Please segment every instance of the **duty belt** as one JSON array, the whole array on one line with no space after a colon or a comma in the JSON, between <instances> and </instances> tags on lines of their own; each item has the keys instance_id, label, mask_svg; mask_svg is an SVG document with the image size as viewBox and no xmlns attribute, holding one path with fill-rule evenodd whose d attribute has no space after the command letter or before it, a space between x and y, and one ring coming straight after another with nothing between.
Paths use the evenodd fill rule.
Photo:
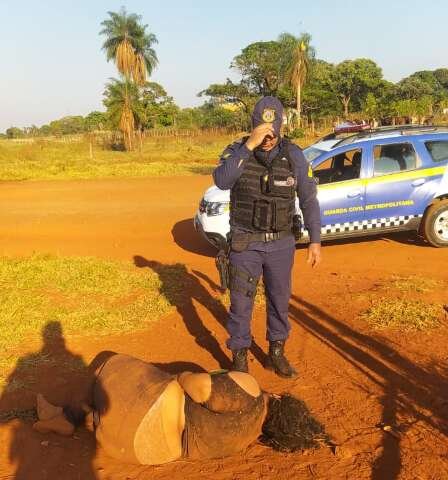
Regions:
<instances>
[{"instance_id":1,"label":"duty belt","mask_svg":"<svg viewBox=\"0 0 448 480\"><path fill-rule=\"evenodd\" d=\"M282 239L292 235L292 231L281 231L279 232L271 232L251 233L249 234L250 238L250 242L260 241L263 242L270 242L276 240Z\"/></svg>"}]
</instances>

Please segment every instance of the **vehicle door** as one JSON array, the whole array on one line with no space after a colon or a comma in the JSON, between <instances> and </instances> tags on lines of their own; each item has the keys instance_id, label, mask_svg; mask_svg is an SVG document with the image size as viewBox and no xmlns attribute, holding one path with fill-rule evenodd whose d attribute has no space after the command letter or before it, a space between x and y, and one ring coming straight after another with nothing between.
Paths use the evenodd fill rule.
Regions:
<instances>
[{"instance_id":1,"label":"vehicle door","mask_svg":"<svg viewBox=\"0 0 448 480\"><path fill-rule=\"evenodd\" d=\"M364 218L365 186L363 181L365 161L362 148L351 145L321 157L313 163L313 173L318 183L318 195L321 212L321 218L323 233L331 236L356 230Z\"/></svg>"},{"instance_id":2,"label":"vehicle door","mask_svg":"<svg viewBox=\"0 0 448 480\"><path fill-rule=\"evenodd\" d=\"M365 213L368 220L377 227L384 229L401 227L417 216L422 214L427 203L428 193L427 175L422 160L417 153L412 140L399 140L394 142L376 142L372 147L371 163L370 167L371 177L366 182L366 198Z\"/></svg>"}]
</instances>

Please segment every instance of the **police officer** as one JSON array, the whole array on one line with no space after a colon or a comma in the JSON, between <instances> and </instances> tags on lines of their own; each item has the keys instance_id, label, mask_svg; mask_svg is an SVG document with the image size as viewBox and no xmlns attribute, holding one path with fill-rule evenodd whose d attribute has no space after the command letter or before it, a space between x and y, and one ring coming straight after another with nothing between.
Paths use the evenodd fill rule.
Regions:
<instances>
[{"instance_id":1,"label":"police officer","mask_svg":"<svg viewBox=\"0 0 448 480\"><path fill-rule=\"evenodd\" d=\"M300 148L281 136L280 132L283 119L283 106L277 98L268 96L258 101L252 115L252 131L250 135L228 146L221 155L219 164L212 174L217 188L231 190L230 201L230 310L227 325L229 336L227 344L233 355L233 370L248 372L247 351L251 344L251 331L250 326L257 283L263 274L267 304L267 339L269 343L269 360L267 366L280 376L290 378L298 375L284 355L284 346L289 334L288 307L291 291L291 275L295 250L295 240L293 232L293 217L295 213L295 197L297 192L305 224L309 233L308 262L314 268L320 261L320 211L316 193L316 186L311 170Z\"/></svg>"}]
</instances>

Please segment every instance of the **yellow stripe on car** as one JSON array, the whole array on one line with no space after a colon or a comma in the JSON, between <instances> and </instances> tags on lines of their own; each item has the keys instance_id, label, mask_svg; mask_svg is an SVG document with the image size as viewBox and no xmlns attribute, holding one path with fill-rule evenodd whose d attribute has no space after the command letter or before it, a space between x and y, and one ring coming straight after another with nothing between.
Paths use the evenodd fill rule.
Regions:
<instances>
[{"instance_id":1,"label":"yellow stripe on car","mask_svg":"<svg viewBox=\"0 0 448 480\"><path fill-rule=\"evenodd\" d=\"M372 184L397 182L414 179L422 177L429 177L443 175L448 167L442 166L440 167L434 167L425 169L413 170L403 172L387 174L375 177L363 179L354 179L333 183L326 184L317 186L321 190L328 190L338 188L344 185L352 187L363 187Z\"/></svg>"}]
</instances>

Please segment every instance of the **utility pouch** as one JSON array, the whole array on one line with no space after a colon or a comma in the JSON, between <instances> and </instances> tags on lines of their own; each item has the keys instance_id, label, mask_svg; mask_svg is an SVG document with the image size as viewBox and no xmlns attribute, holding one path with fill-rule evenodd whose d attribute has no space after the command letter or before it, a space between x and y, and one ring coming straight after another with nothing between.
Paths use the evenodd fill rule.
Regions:
<instances>
[{"instance_id":1,"label":"utility pouch","mask_svg":"<svg viewBox=\"0 0 448 480\"><path fill-rule=\"evenodd\" d=\"M254 203L253 226L256 228L263 231L267 231L271 230L273 221L273 210L272 206L270 202L266 200L256 200Z\"/></svg>"},{"instance_id":2,"label":"utility pouch","mask_svg":"<svg viewBox=\"0 0 448 480\"><path fill-rule=\"evenodd\" d=\"M248 247L250 242L250 234L248 233L232 233L231 238L231 249L236 252L241 252L247 250Z\"/></svg>"},{"instance_id":3,"label":"utility pouch","mask_svg":"<svg viewBox=\"0 0 448 480\"><path fill-rule=\"evenodd\" d=\"M257 286L259 279L251 276L244 270L238 267L231 265L230 268L230 289L234 292L238 292L249 298L254 298L256 294Z\"/></svg>"},{"instance_id":4,"label":"utility pouch","mask_svg":"<svg viewBox=\"0 0 448 480\"><path fill-rule=\"evenodd\" d=\"M291 176L275 175L271 174L268 178L268 182L269 194L275 196L283 198L291 198L294 194L295 179Z\"/></svg>"}]
</instances>

